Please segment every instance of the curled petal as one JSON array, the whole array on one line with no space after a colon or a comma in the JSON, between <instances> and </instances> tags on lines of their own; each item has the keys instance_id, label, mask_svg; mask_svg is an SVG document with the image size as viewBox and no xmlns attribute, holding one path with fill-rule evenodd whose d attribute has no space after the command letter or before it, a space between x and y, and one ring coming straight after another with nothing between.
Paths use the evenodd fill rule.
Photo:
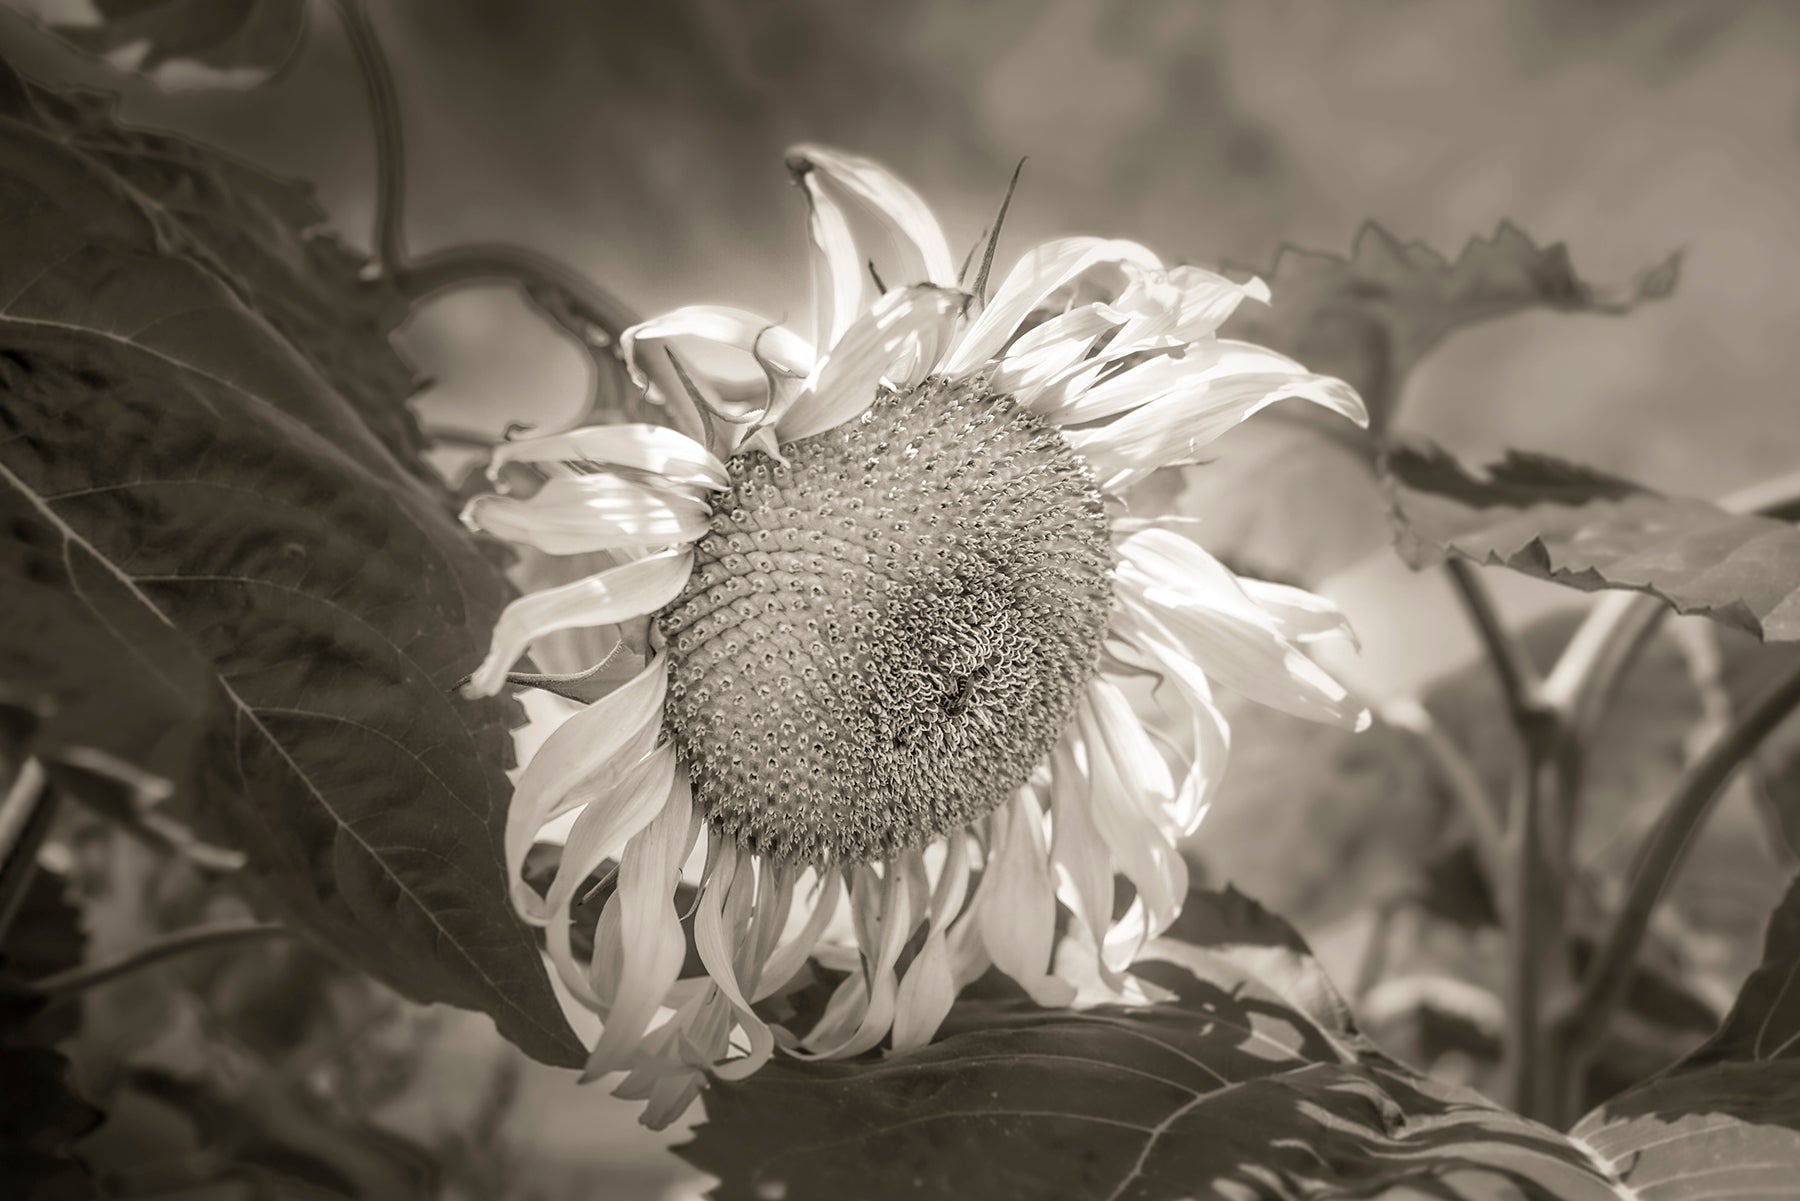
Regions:
<instances>
[{"instance_id":1,"label":"curled petal","mask_svg":"<svg viewBox=\"0 0 1800 1201\"><path fill-rule=\"evenodd\" d=\"M613 781L622 769L644 758L661 729L663 701L667 685L667 662L659 650L641 672L611 693L573 714L554 730L528 762L516 783L503 834L503 849L514 905L526 921L542 925L549 917L541 898L519 878L528 850L542 826L594 797L591 781Z\"/></svg>"},{"instance_id":2,"label":"curled petal","mask_svg":"<svg viewBox=\"0 0 1800 1201\"><path fill-rule=\"evenodd\" d=\"M679 976L687 948L674 901L682 865L693 843L693 804L685 772L676 772L662 809L642 832L631 838L620 857L617 887L606 908L618 907L617 936L618 987L615 994L601 998L609 1003L601 1036L589 1059L583 1079L590 1079L627 1065L644 1033ZM604 957L599 937L594 952L597 963Z\"/></svg>"},{"instance_id":3,"label":"curled petal","mask_svg":"<svg viewBox=\"0 0 1800 1201\"><path fill-rule=\"evenodd\" d=\"M1097 266L1126 264L1149 271L1161 267L1160 260L1148 249L1134 242L1082 237L1057 240L1038 246L1019 260L963 338L943 368L946 375L961 376L976 370L995 357L1017 332L1022 322L1055 292Z\"/></svg>"},{"instance_id":4,"label":"curled petal","mask_svg":"<svg viewBox=\"0 0 1800 1201\"><path fill-rule=\"evenodd\" d=\"M714 1065L713 1072L723 1080L741 1079L757 1071L773 1052L774 1040L768 1025L754 1013L740 985L727 932L726 901L752 896L755 885L749 856L741 855L735 843L726 841L713 876L702 889L695 924L695 946L708 973L748 1035L750 1046L747 1056Z\"/></svg>"},{"instance_id":5,"label":"curled petal","mask_svg":"<svg viewBox=\"0 0 1800 1201\"><path fill-rule=\"evenodd\" d=\"M807 385L775 420L776 437L783 443L826 431L866 411L875 399L880 385L910 353L922 358L940 345L960 302L956 294L932 286L891 290L866 314L859 318L821 361ZM917 373L917 361L909 366Z\"/></svg>"},{"instance_id":6,"label":"curled petal","mask_svg":"<svg viewBox=\"0 0 1800 1201\"><path fill-rule=\"evenodd\" d=\"M688 579L693 563L693 550L682 546L632 561L563 586L528 594L513 601L503 610L495 626L490 651L465 688L466 695L477 697L495 695L505 683L506 674L532 641L551 632L586 626L606 626L659 610L677 596Z\"/></svg>"},{"instance_id":7,"label":"curled petal","mask_svg":"<svg viewBox=\"0 0 1800 1201\"><path fill-rule=\"evenodd\" d=\"M926 204L915 191L874 161L809 143L790 149L787 164L806 188L815 210L828 206L842 207L841 198L858 200L866 208L903 255L896 284L930 284L945 288L955 288L958 273L943 232Z\"/></svg>"},{"instance_id":8,"label":"curled petal","mask_svg":"<svg viewBox=\"0 0 1800 1201\"><path fill-rule=\"evenodd\" d=\"M1122 561L1117 573L1121 600L1152 629L1161 631L1181 646L1212 678L1252 700L1298 716L1362 729L1369 721L1368 711L1339 683L1282 635L1279 622L1255 602L1226 567L1189 540L1165 530L1149 529L1130 535L1119 543Z\"/></svg>"},{"instance_id":9,"label":"curled petal","mask_svg":"<svg viewBox=\"0 0 1800 1201\"><path fill-rule=\"evenodd\" d=\"M1145 273L1121 294L1116 306L1135 314L1120 330L1115 341L1124 348L1190 343L1213 334L1246 298L1267 304L1271 296L1265 283L1254 276L1243 285L1203 268L1183 265L1161 272Z\"/></svg>"},{"instance_id":10,"label":"curled petal","mask_svg":"<svg viewBox=\"0 0 1800 1201\"><path fill-rule=\"evenodd\" d=\"M1066 1005L1073 997L1073 988L1049 974L1055 934L1056 896L1043 835L1042 811L1031 788L1023 788L995 814L997 846L987 866L975 910L983 943L995 964L1043 1006Z\"/></svg>"},{"instance_id":11,"label":"curled petal","mask_svg":"<svg viewBox=\"0 0 1800 1201\"><path fill-rule=\"evenodd\" d=\"M553 554L566 555L611 550L648 550L697 540L707 529L711 509L704 501L677 491L647 486L612 475L555 476L528 499L494 494L476 497L465 508L461 517L468 527Z\"/></svg>"},{"instance_id":12,"label":"curled petal","mask_svg":"<svg viewBox=\"0 0 1800 1201\"><path fill-rule=\"evenodd\" d=\"M1299 588L1267 581L1241 577L1238 581L1243 590L1267 613L1274 619L1280 632L1292 641L1307 642L1342 639L1354 647L1359 647L1359 640L1347 617L1335 603L1323 597Z\"/></svg>"},{"instance_id":13,"label":"curled petal","mask_svg":"<svg viewBox=\"0 0 1800 1201\"><path fill-rule=\"evenodd\" d=\"M619 338L620 352L634 381L641 387L646 380L636 361L642 345L680 337L694 337L731 350L754 355L761 364L787 375L804 376L813 369L815 348L795 332L750 312L725 306L696 305L683 307L626 329Z\"/></svg>"},{"instance_id":14,"label":"curled petal","mask_svg":"<svg viewBox=\"0 0 1800 1201\"><path fill-rule=\"evenodd\" d=\"M723 463L702 445L675 430L652 424L625 423L612 425L583 427L552 435L504 442L495 447L487 476L498 483L501 469L507 462L592 464L601 468L622 468L646 473L685 488L723 490L729 484Z\"/></svg>"}]
</instances>

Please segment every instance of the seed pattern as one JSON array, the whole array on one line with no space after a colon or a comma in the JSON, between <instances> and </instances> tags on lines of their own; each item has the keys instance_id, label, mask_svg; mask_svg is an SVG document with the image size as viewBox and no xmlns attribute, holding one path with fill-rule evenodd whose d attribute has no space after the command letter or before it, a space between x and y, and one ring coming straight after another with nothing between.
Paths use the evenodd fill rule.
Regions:
<instances>
[{"instance_id":1,"label":"seed pattern","mask_svg":"<svg viewBox=\"0 0 1800 1201\"><path fill-rule=\"evenodd\" d=\"M885 394L861 419L783 447L785 465L756 450L733 457L686 590L657 618L671 657L666 731L689 762L696 795L712 827L760 856L815 865L871 862L927 843L992 811L1017 788L1054 744L1096 662L1110 604L1113 555L1103 502L1086 465L1055 430L978 380L929 381L904 395Z\"/></svg>"}]
</instances>

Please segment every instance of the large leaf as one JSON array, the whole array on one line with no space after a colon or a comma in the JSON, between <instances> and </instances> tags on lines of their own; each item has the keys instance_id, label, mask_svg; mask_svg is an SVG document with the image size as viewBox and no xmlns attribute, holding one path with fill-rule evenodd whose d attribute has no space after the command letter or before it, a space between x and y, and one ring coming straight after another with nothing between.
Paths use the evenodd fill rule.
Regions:
<instances>
[{"instance_id":1,"label":"large leaf","mask_svg":"<svg viewBox=\"0 0 1800 1201\"><path fill-rule=\"evenodd\" d=\"M51 31L83 51L106 58L114 66L143 73L167 86L253 86L267 81L292 61L306 29L306 0L88 0L79 6L62 0L10 0L45 23Z\"/></svg>"},{"instance_id":2,"label":"large leaf","mask_svg":"<svg viewBox=\"0 0 1800 1201\"><path fill-rule=\"evenodd\" d=\"M1666 1201L1700 1201L1707 1198L1784 1198L1794 1196L1795 1173L1800 1170L1800 883L1795 882L1771 918L1762 963L1748 979L1716 1037L1669 1072L1605 1104L1578 1124L1570 1134L1619 1169L1638 1195Z\"/></svg>"},{"instance_id":3,"label":"large leaf","mask_svg":"<svg viewBox=\"0 0 1800 1201\"><path fill-rule=\"evenodd\" d=\"M1702 614L1775 643L1800 640L1800 529L1770 518L1732 513L1702 500L1669 496L1561 459L1516 451L1476 476L1438 448L1395 448L1385 458L1387 477L1402 553L1418 567L1452 553L1585 590L1632 589L1656 595L1684 613Z\"/></svg>"},{"instance_id":4,"label":"large leaf","mask_svg":"<svg viewBox=\"0 0 1800 1201\"><path fill-rule=\"evenodd\" d=\"M1676 260L1670 259L1629 287L1594 286L1576 275L1564 245L1541 246L1508 222L1490 238L1471 239L1454 260L1419 241L1403 242L1376 223L1363 226L1347 256L1286 246L1264 273L1274 294L1270 305L1245 304L1228 321L1224 333L1282 351L1317 371L1344 378L1359 390L1371 415L1367 434L1309 406L1278 406L1221 441L1215 462L1155 475L1133 500L1142 513L1177 512L1205 519L1209 546L1263 574L1313 582L1356 561L1388 540L1384 506L1370 463L1393 427L1409 374L1432 348L1459 329L1533 310L1616 314L1666 294L1675 282Z\"/></svg>"},{"instance_id":5,"label":"large leaf","mask_svg":"<svg viewBox=\"0 0 1800 1201\"><path fill-rule=\"evenodd\" d=\"M150 152L110 154L62 121L69 109L0 73L0 199L6 241L0 275L0 581L9 617L0 636L0 676L55 703L43 735L52 742L91 746L165 778L211 838L248 854L246 881L270 906L409 996L482 1009L534 1056L570 1063L580 1051L551 994L535 944L507 907L499 845L507 788L508 707L463 702L448 691L479 654L505 593L502 581L395 447L364 420L374 396L353 397L312 337L281 328L271 294L329 296L332 281L277 255L256 264L254 285L221 266L230 240L214 240L139 181ZM207 156L185 147L190 166Z\"/></svg>"},{"instance_id":6,"label":"large leaf","mask_svg":"<svg viewBox=\"0 0 1800 1201\"><path fill-rule=\"evenodd\" d=\"M1150 1007L1052 1011L1018 1001L982 1000L959 1003L940 1042L914 1053L850 1063L807 1063L781 1058L743 1082L714 1081L706 1100L708 1119L681 1154L722 1179L713 1196L728 1201L981 1197L1002 1201L1061 1198L1167 1201L1190 1197L1281 1198L1395 1195L1579 1199L1625 1197L1582 1149L1551 1130L1419 1077L1375 1053L1353 1029L1293 932L1240 896L1196 893L1184 932L1209 945L1160 942L1141 972L1176 992L1173 1000Z\"/></svg>"}]
</instances>

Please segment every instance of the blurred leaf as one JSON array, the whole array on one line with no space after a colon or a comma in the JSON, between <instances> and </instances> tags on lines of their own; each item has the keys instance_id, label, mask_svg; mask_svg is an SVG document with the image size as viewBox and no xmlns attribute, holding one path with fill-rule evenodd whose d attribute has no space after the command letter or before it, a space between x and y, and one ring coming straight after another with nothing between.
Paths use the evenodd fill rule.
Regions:
<instances>
[{"instance_id":1,"label":"blurred leaf","mask_svg":"<svg viewBox=\"0 0 1800 1201\"><path fill-rule=\"evenodd\" d=\"M1389 539L1384 503L1369 467L1393 427L1409 373L1434 346L1457 330L1534 309L1615 314L1667 294L1674 286L1678 261L1672 257L1628 288L1598 288L1577 277L1564 245L1541 247L1515 226L1504 222L1491 239L1472 239L1454 261L1420 242L1403 242L1375 223L1360 229L1349 257L1285 246L1264 276L1272 287L1272 303L1240 306L1222 333L1287 353L1317 372L1339 376L1358 388L1372 416L1367 434L1309 406L1278 406L1220 441L1215 461L1181 470L1156 473L1134 497L1134 507L1145 515L1171 512L1205 519L1208 545L1261 575L1313 583L1359 560Z\"/></svg>"},{"instance_id":2,"label":"blurred leaf","mask_svg":"<svg viewBox=\"0 0 1800 1201\"><path fill-rule=\"evenodd\" d=\"M10 74L0 74L0 211L6 212L6 254L0 257L0 372L9 399L0 417L0 576L9 601L0 677L41 692L55 705L44 732L55 743L89 746L169 780L208 838L243 851L252 863L243 880L265 903L409 996L485 1010L530 1054L569 1063L581 1052L554 999L533 941L507 905L499 851L512 709L502 702L468 703L447 692L479 657L506 591L502 579L405 461L300 341L285 339L257 303L278 277L247 287L216 271L207 252L120 168L141 162L83 151L55 115L65 109Z\"/></svg>"},{"instance_id":3,"label":"blurred leaf","mask_svg":"<svg viewBox=\"0 0 1800 1201\"><path fill-rule=\"evenodd\" d=\"M1176 996L1155 1006L1056 1012L1015 1001L959 1002L940 1041L916 1052L845 1064L778 1059L744 1082L714 1081L707 1095L708 1120L679 1152L723 1181L712 1196L729 1201L945 1196L994 1198L1109 1197L1149 1201L1204 1196L1270 1198L1416 1196L1613 1198L1625 1196L1564 1136L1407 1072L1369 1049L1339 1009L1293 1006L1295 984L1318 973L1293 931L1242 897L1196 894L1190 929L1212 941L1207 947L1160 941L1140 970Z\"/></svg>"},{"instance_id":4,"label":"blurred leaf","mask_svg":"<svg viewBox=\"0 0 1800 1201\"><path fill-rule=\"evenodd\" d=\"M61 19L73 6L53 0L15 0L64 40L84 52L100 56L117 68L140 72L167 86L249 87L264 83L282 70L296 54L306 29L306 0L88 0L92 21L77 23Z\"/></svg>"},{"instance_id":5,"label":"blurred leaf","mask_svg":"<svg viewBox=\"0 0 1800 1201\"><path fill-rule=\"evenodd\" d=\"M50 1201L74 1201L98 1195L88 1169L74 1156L74 1143L101 1122L102 1114L72 1090L69 1060L51 1045L51 1035L40 1018L43 1000L23 987L9 964L0 960L0 1082L4 1082L4 1104L0 1106L0 1178L17 1196Z\"/></svg>"},{"instance_id":6,"label":"blurred leaf","mask_svg":"<svg viewBox=\"0 0 1800 1201\"><path fill-rule=\"evenodd\" d=\"M1800 641L1800 529L1767 517L1730 513L1705 501L1667 496L1558 458L1515 451L1477 478L1439 449L1395 448L1385 456L1385 468L1402 554L1419 567L1453 553L1483 564L1496 564L1586 591L1620 588L1647 592L1668 602L1681 612L1700 614L1774 642Z\"/></svg>"},{"instance_id":7,"label":"blurred leaf","mask_svg":"<svg viewBox=\"0 0 1800 1201\"><path fill-rule=\"evenodd\" d=\"M1744 983L1736 1001L1716 1035L1684 1063L1683 1070L1706 1064L1731 1061L1771 1062L1782 1059L1800 1064L1800 877L1796 877L1769 920L1761 963Z\"/></svg>"}]
</instances>

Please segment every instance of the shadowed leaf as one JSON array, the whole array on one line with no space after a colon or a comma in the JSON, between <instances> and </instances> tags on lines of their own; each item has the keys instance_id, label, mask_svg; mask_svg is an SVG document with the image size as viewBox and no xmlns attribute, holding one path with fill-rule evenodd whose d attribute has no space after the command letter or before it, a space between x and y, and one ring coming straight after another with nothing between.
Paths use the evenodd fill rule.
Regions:
<instances>
[{"instance_id":1,"label":"shadowed leaf","mask_svg":"<svg viewBox=\"0 0 1800 1201\"><path fill-rule=\"evenodd\" d=\"M0 72L0 200L8 245L0 269L0 579L9 617L0 636L0 677L51 703L42 736L52 745L88 746L167 780L204 837L248 856L243 882L262 902L407 995L488 1011L507 1036L541 1059L571 1063L580 1051L556 1004L532 939L507 906L499 844L506 800L510 707L457 700L448 691L479 657L506 590L496 570L457 526L393 437L370 426L383 379L363 375L361 354L338 361L326 314L335 283L304 258L242 256L241 275L219 265L241 257L224 230L237 210L195 215L238 194L234 183L195 193L174 180L208 179L204 152L182 147L176 177L153 176L152 159L128 131L102 138L92 109L72 128L67 104ZM253 206L239 238L264 239L286 211ZM284 227L287 246L303 244L302 230ZM368 335L352 322L342 345ZM283 326L299 310L319 318ZM161 186L182 201L158 202Z\"/></svg>"},{"instance_id":2,"label":"shadowed leaf","mask_svg":"<svg viewBox=\"0 0 1800 1201\"><path fill-rule=\"evenodd\" d=\"M1558 458L1514 451L1478 477L1439 449L1395 448L1385 458L1387 481L1402 553L1417 567L1454 553L1484 564L1496 564L1586 591L1629 588L1661 597L1682 613L1701 614L1775 642L1800 641L1800 529L1770 518L1729 512L1702 500L1668 496Z\"/></svg>"}]
</instances>

